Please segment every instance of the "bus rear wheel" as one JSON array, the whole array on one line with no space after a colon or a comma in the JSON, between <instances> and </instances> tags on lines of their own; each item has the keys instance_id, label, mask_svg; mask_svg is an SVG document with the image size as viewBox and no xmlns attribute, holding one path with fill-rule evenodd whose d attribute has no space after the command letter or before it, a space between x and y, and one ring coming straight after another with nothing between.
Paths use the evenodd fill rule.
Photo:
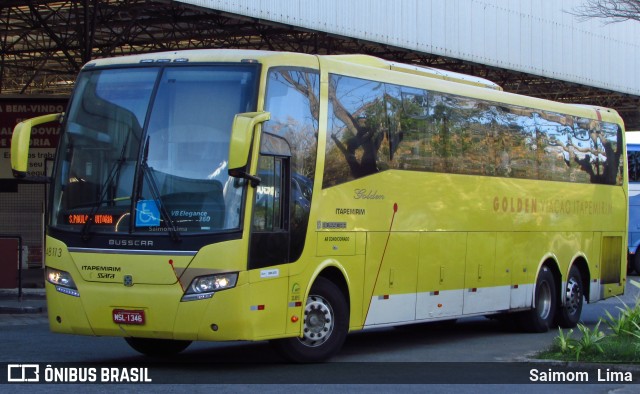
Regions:
<instances>
[{"instance_id":1,"label":"bus rear wheel","mask_svg":"<svg viewBox=\"0 0 640 394\"><path fill-rule=\"evenodd\" d=\"M302 335L298 337L280 339L271 341L275 348L282 356L288 360L296 362L317 362L326 360L337 353L344 343L348 330L349 311L347 303L340 289L332 282L320 276L313 285L306 302L302 324Z\"/></svg>"},{"instance_id":2,"label":"bus rear wheel","mask_svg":"<svg viewBox=\"0 0 640 394\"><path fill-rule=\"evenodd\" d=\"M520 315L520 325L522 329L528 332L547 332L554 321L556 309L556 290L554 277L550 270L547 266L543 266L538 276L535 288L535 303L534 308L528 311L524 312Z\"/></svg>"},{"instance_id":3,"label":"bus rear wheel","mask_svg":"<svg viewBox=\"0 0 640 394\"><path fill-rule=\"evenodd\" d=\"M572 328L576 326L580 318L583 305L583 299L582 280L580 271L574 266L572 266L569 272L565 288L562 294L564 298L564 305L559 304L556 318L559 326L563 328Z\"/></svg>"},{"instance_id":4,"label":"bus rear wheel","mask_svg":"<svg viewBox=\"0 0 640 394\"><path fill-rule=\"evenodd\" d=\"M148 338L126 337L125 340L133 349L145 355L153 357L168 357L179 353L186 349L191 343L191 341L177 340L162 339Z\"/></svg>"}]
</instances>

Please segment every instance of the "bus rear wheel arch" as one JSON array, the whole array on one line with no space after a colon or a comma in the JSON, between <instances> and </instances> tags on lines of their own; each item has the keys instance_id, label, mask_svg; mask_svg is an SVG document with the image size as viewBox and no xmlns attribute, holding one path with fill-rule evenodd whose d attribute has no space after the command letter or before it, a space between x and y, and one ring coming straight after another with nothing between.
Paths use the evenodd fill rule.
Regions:
<instances>
[{"instance_id":1,"label":"bus rear wheel arch","mask_svg":"<svg viewBox=\"0 0 640 394\"><path fill-rule=\"evenodd\" d=\"M302 332L301 336L296 337L273 340L272 343L278 353L288 360L296 362L318 362L326 360L336 354L341 348L346 338L349 325L349 312L348 303L344 294L334 282L324 277L318 277L312 286L303 311Z\"/></svg>"}]
</instances>

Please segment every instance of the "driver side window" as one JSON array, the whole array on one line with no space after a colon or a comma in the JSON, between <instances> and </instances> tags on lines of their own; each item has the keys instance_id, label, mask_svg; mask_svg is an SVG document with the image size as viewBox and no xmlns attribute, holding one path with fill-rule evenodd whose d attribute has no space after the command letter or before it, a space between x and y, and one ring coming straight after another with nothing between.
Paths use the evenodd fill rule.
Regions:
<instances>
[{"instance_id":1,"label":"driver side window","mask_svg":"<svg viewBox=\"0 0 640 394\"><path fill-rule=\"evenodd\" d=\"M258 175L261 181L256 190L255 210L253 218L253 230L258 232L265 231L271 232L285 229L285 221L283 217L282 197L283 193L283 165L282 160L274 156L267 156L261 155L259 159L258 168Z\"/></svg>"}]
</instances>

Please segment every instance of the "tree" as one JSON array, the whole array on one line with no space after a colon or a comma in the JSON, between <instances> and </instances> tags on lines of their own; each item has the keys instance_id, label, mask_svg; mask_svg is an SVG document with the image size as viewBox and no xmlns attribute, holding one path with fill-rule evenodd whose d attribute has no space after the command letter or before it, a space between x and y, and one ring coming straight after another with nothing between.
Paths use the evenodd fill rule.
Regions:
<instances>
[{"instance_id":1,"label":"tree","mask_svg":"<svg viewBox=\"0 0 640 394\"><path fill-rule=\"evenodd\" d=\"M640 0L584 0L584 4L574 8L572 14L577 16L583 20L597 18L607 19L606 23L612 23L621 22L629 20L633 20L640 21Z\"/></svg>"}]
</instances>

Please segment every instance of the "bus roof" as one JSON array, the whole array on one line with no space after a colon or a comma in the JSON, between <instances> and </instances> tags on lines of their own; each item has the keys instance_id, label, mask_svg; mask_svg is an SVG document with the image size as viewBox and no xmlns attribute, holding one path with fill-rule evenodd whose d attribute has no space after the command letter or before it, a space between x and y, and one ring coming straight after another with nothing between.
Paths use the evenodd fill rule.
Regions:
<instances>
[{"instance_id":1,"label":"bus roof","mask_svg":"<svg viewBox=\"0 0 640 394\"><path fill-rule=\"evenodd\" d=\"M503 89L497 84L489 80L482 78L450 71L442 70L424 66L407 64L389 61L369 55L333 55L323 56L340 61L355 64L387 69L394 71L454 82L481 87L502 91Z\"/></svg>"},{"instance_id":2,"label":"bus roof","mask_svg":"<svg viewBox=\"0 0 640 394\"><path fill-rule=\"evenodd\" d=\"M344 70L353 70L359 67L391 71L398 74L413 75L434 81L442 90L446 87L440 83L451 83L446 91L453 92L467 86L473 89L481 89L473 92L458 93L477 97L481 95L498 102L512 102L518 105L536 108L611 122L622 123L621 119L615 110L608 108L586 105L563 103L506 92L497 84L487 79L423 66L404 64L385 60L374 56L358 54L330 55L317 55L300 53L259 50L229 49L194 49L141 54L92 60L83 67L85 68L144 63L169 63L232 62L259 62L273 65L280 64L293 64L303 67L318 67L324 58L330 63L344 66Z\"/></svg>"},{"instance_id":3,"label":"bus roof","mask_svg":"<svg viewBox=\"0 0 640 394\"><path fill-rule=\"evenodd\" d=\"M281 57L287 56L293 58L309 57L314 55L296 53L255 50L221 49L212 50L202 49L204 50L171 51L92 60L84 67L103 66L122 64L132 64L144 62L150 63L187 62L195 62L212 61L215 57L215 61L239 61L253 59L257 60L266 58ZM454 82L498 90L503 90L500 86L486 79L454 72L442 70L424 66L412 65L388 61L369 55L357 55L326 55L322 56L349 63L387 69L394 71L406 73Z\"/></svg>"},{"instance_id":4,"label":"bus roof","mask_svg":"<svg viewBox=\"0 0 640 394\"><path fill-rule=\"evenodd\" d=\"M191 50L186 50L159 52L98 59L93 60L87 63L83 68L94 67L143 63L178 63L201 62L239 62L244 61L248 62L262 60L269 58L286 58L299 60L305 58L316 58L312 55L289 52L281 52L261 50L225 49L193 49Z\"/></svg>"}]
</instances>

